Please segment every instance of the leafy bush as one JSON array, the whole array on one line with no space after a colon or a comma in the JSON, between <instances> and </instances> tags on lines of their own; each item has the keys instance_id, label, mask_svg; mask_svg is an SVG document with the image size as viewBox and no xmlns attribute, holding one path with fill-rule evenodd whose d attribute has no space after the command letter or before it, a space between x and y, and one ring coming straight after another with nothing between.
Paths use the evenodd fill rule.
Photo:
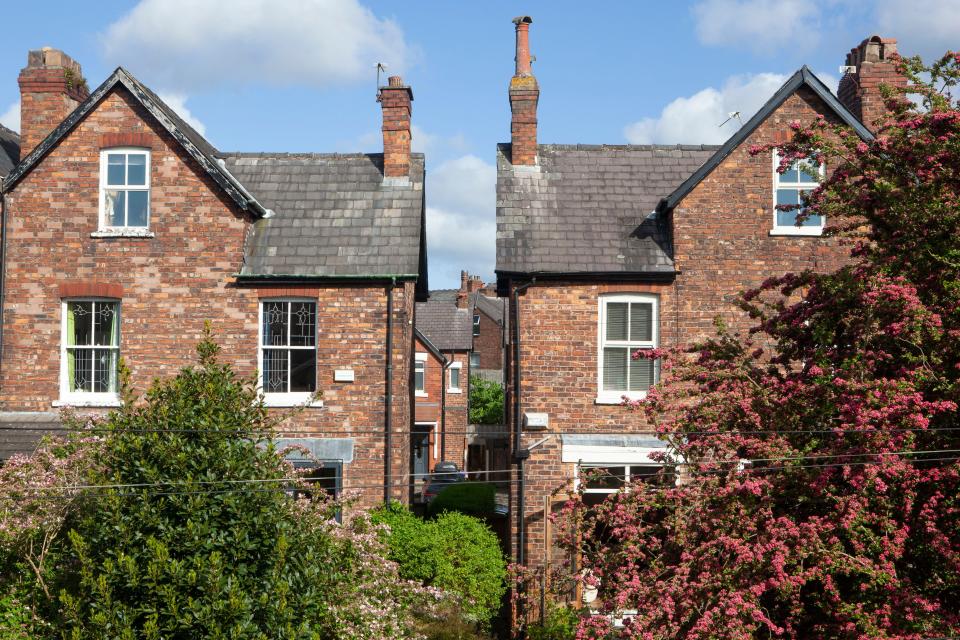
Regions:
<instances>
[{"instance_id":1,"label":"leafy bush","mask_svg":"<svg viewBox=\"0 0 960 640\"><path fill-rule=\"evenodd\" d=\"M21 601L11 594L0 595L0 640L28 640L32 637L29 632L31 617L29 609Z\"/></svg>"},{"instance_id":2,"label":"leafy bush","mask_svg":"<svg viewBox=\"0 0 960 640\"><path fill-rule=\"evenodd\" d=\"M502 385L473 375L470 379L469 402L469 419L472 424L504 424L504 390Z\"/></svg>"},{"instance_id":3,"label":"leafy bush","mask_svg":"<svg viewBox=\"0 0 960 640\"><path fill-rule=\"evenodd\" d=\"M495 497L496 489L492 484L475 482L466 482L451 485L443 489L431 502L427 508L431 516L448 511L456 511L470 515L483 516L491 514L495 508Z\"/></svg>"},{"instance_id":4,"label":"leafy bush","mask_svg":"<svg viewBox=\"0 0 960 640\"><path fill-rule=\"evenodd\" d=\"M416 634L412 611L426 611L446 601L443 593L400 579L397 565L386 560L386 550L369 519L359 514L338 525L330 516L342 505L294 498L284 490L301 483L272 446L274 423L258 400L255 385L216 361L217 347L207 339L200 344L201 366L183 370L175 379L155 383L142 403L128 397L122 409L97 426L106 432L85 483L108 486L81 496L56 528L43 529L52 557L32 581L32 601L41 600L55 632L31 633L32 638L67 637L76 640L91 638L407 638ZM24 584L33 574L21 570L19 575L0 575L0 585L10 578ZM32 514L13 513L12 521L30 525ZM0 487L0 494L22 485L16 484ZM27 479L28 462L18 468Z\"/></svg>"},{"instance_id":5,"label":"leafy bush","mask_svg":"<svg viewBox=\"0 0 960 640\"><path fill-rule=\"evenodd\" d=\"M560 605L549 605L543 623L538 623L529 624L526 629L528 640L574 640L579 620L579 615L577 611L569 607Z\"/></svg>"},{"instance_id":6,"label":"leafy bush","mask_svg":"<svg viewBox=\"0 0 960 640\"><path fill-rule=\"evenodd\" d=\"M506 564L496 535L478 519L461 513L445 512L433 520L423 520L411 514L405 506L394 505L374 511L372 520L392 527L385 537L389 551L389 558L400 565L400 575L406 578L421 580L424 585L436 587L461 596L463 600L462 610L468 620L485 629L499 609L505 590Z\"/></svg>"}]
</instances>

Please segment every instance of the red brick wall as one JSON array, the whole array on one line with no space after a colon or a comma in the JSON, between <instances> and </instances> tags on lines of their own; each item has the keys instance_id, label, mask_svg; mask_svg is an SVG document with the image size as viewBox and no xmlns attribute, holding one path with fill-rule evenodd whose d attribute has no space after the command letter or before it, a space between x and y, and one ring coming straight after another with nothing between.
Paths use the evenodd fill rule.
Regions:
<instances>
[{"instance_id":1,"label":"red brick wall","mask_svg":"<svg viewBox=\"0 0 960 640\"><path fill-rule=\"evenodd\" d=\"M59 396L61 285L89 282L122 287L121 353L130 368L135 389L143 392L153 378L172 376L185 364L195 361L194 348L208 319L227 360L243 374L252 374L257 366L258 310L260 296L301 295L317 298L319 331L317 380L325 406L308 409L282 427L293 437L355 437L354 462L344 467L344 488L362 487L362 504L382 501L385 471L384 442L386 291L381 284L300 288L238 286L233 276L240 270L244 240L251 223L151 117L122 89L113 92L7 195L7 269L0 399L6 411L50 411ZM97 228L100 142L103 134L138 134L152 148L151 238L92 238ZM393 442L394 497L406 500L409 463L410 385L414 284L405 283L395 291ZM333 382L335 369L353 368L356 380L351 383Z\"/></svg>"},{"instance_id":2,"label":"red brick wall","mask_svg":"<svg viewBox=\"0 0 960 640\"><path fill-rule=\"evenodd\" d=\"M502 330L499 323L477 308L474 313L480 315L480 327L479 334L473 337L473 352L479 354L479 369L502 369L503 364L502 353Z\"/></svg>"},{"instance_id":3,"label":"red brick wall","mask_svg":"<svg viewBox=\"0 0 960 640\"><path fill-rule=\"evenodd\" d=\"M468 413L469 365L467 352L444 352L449 362L460 362L460 393L451 392L449 385L450 380L448 371L444 383L447 387L445 413L445 427L446 431L445 450L441 456L446 460L455 461L460 469L464 469L466 464L466 433L468 422Z\"/></svg>"},{"instance_id":4,"label":"red brick wall","mask_svg":"<svg viewBox=\"0 0 960 640\"><path fill-rule=\"evenodd\" d=\"M714 332L713 321L719 314L734 328L749 327L749 319L731 303L739 291L759 285L767 277L804 269L831 270L843 264L849 252L835 240L816 237L770 236L773 221L772 154L751 157L747 150L752 145L786 139L791 120L809 121L827 109L812 92L803 90L789 99L689 194L676 209L673 219L676 263L680 273L674 283L657 285L558 283L537 283L520 296L522 412L547 412L550 422L548 431L523 433L523 448L549 435L551 439L534 449L525 464L526 488L526 553L528 565L541 562L544 550L543 497L572 488L574 465L560 463L560 433L649 433L650 427L642 413L628 411L619 405L596 405L599 296L615 292L651 293L660 296L660 346L686 343ZM517 505L517 484L512 485L511 505Z\"/></svg>"}]
</instances>

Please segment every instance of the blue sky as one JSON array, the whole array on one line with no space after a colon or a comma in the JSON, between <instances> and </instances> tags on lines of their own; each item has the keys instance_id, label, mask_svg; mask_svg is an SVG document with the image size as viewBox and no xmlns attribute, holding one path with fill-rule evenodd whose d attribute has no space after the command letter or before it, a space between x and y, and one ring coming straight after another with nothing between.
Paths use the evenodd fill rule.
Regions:
<instances>
[{"instance_id":1,"label":"blue sky","mask_svg":"<svg viewBox=\"0 0 960 640\"><path fill-rule=\"evenodd\" d=\"M53 45L79 60L92 88L122 64L195 123L221 150L270 151L379 151L380 111L375 99L375 62L382 62L413 86L414 148L427 152L428 245L432 288L457 286L461 267L492 280L494 264L494 144L509 139L508 81L513 71L513 15L532 15L531 46L540 87L539 136L542 143L718 143L731 134L734 123L718 127L730 111L740 111L746 120L792 72L805 63L834 87L847 50L874 33L899 39L901 53L931 56L960 45L960 0L692 0L688 2L530 0L526 2L415 0L100 0L93 2L12 3L4 8L4 21L18 27L6 30L0 45L0 122L16 128L18 92L16 77L29 49Z\"/></svg>"}]
</instances>

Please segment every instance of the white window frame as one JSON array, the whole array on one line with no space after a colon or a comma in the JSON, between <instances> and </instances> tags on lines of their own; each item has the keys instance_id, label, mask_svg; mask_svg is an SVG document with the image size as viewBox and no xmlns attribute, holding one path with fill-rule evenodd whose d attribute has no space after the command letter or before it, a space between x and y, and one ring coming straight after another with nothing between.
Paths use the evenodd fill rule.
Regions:
<instances>
[{"instance_id":1,"label":"white window frame","mask_svg":"<svg viewBox=\"0 0 960 640\"><path fill-rule=\"evenodd\" d=\"M151 167L152 161L151 149L138 147L111 147L100 150L99 209L98 236L144 236L151 237L150 227L151 219L152 191L151 183L152 175ZM106 190L135 191L145 191L147 195L147 213L146 226L107 225L108 215L106 203ZM108 185L108 155L120 153L125 155L132 154L145 154L145 185ZM128 210L125 204L125 212Z\"/></svg>"},{"instance_id":2,"label":"white window frame","mask_svg":"<svg viewBox=\"0 0 960 640\"><path fill-rule=\"evenodd\" d=\"M258 339L257 362L257 389L263 399L264 405L268 407L296 407L300 406L317 407L324 407L322 398L315 397L320 385L319 370L319 307L317 299L306 297L273 297L258 299ZM278 347L290 350L308 350L312 348L316 353L315 360L315 382L317 389L313 392L263 392L263 360L265 348L278 348L276 345L263 345L263 318L264 304L283 302L291 303L308 302L315 304L315 334L313 347L291 346ZM288 343L289 341L289 327L288 329Z\"/></svg>"},{"instance_id":3,"label":"white window frame","mask_svg":"<svg viewBox=\"0 0 960 640\"><path fill-rule=\"evenodd\" d=\"M462 393L462 362L453 362L448 365L448 383L447 392L457 394ZM453 387L452 383L452 370L458 370L458 385Z\"/></svg>"},{"instance_id":4,"label":"white window frame","mask_svg":"<svg viewBox=\"0 0 960 640\"><path fill-rule=\"evenodd\" d=\"M414 388L416 397L428 397L428 393L426 392L427 374L426 365L429 357L427 353L417 352L415 355ZM416 370L422 366L424 386L422 390L416 388Z\"/></svg>"},{"instance_id":5,"label":"white window frame","mask_svg":"<svg viewBox=\"0 0 960 640\"><path fill-rule=\"evenodd\" d=\"M473 316L472 332L473 330L472 336L476 337L480 335L480 314L476 312Z\"/></svg>"},{"instance_id":6,"label":"white window frame","mask_svg":"<svg viewBox=\"0 0 960 640\"><path fill-rule=\"evenodd\" d=\"M652 294L611 294L599 296L598 308L597 375L597 391L596 404L620 404L624 397L633 400L645 399L648 391L605 390L603 386L604 354L604 346L619 346L631 349L631 355L636 349L647 348L657 348L659 344L659 297ZM650 342L638 341L606 341L606 309L609 302L642 303L652 304L652 325L651 338ZM655 368L654 385L660 380Z\"/></svg>"},{"instance_id":7,"label":"white window frame","mask_svg":"<svg viewBox=\"0 0 960 640\"><path fill-rule=\"evenodd\" d=\"M614 494L630 488L632 481L630 477L630 467L648 467L660 469L666 466L662 463L647 459L644 461L618 461L614 462L580 461L575 465L574 486L574 491L579 491L582 480L582 470L586 469L620 467L624 467L624 484L622 489L603 487L605 488L584 488L583 494Z\"/></svg>"},{"instance_id":8,"label":"white window frame","mask_svg":"<svg viewBox=\"0 0 960 640\"><path fill-rule=\"evenodd\" d=\"M481 357L479 352L472 351L468 357L468 363L471 369L474 367L473 362L474 356L476 360L476 368L480 370L480 363Z\"/></svg>"},{"instance_id":9,"label":"white window frame","mask_svg":"<svg viewBox=\"0 0 960 640\"><path fill-rule=\"evenodd\" d=\"M804 226L788 225L778 225L777 194L778 189L792 189L810 191L820 183L806 182L786 182L782 180L782 176L778 171L780 160L780 153L774 149L772 157L772 172L773 176L772 185L772 227L769 235L776 236L822 236L825 223L825 217L821 217L821 224L817 226ZM825 178L825 165L820 163L820 182ZM809 177L798 168L798 176Z\"/></svg>"},{"instance_id":10,"label":"white window frame","mask_svg":"<svg viewBox=\"0 0 960 640\"><path fill-rule=\"evenodd\" d=\"M77 297L61 299L60 391L60 399L51 404L58 407L121 407L121 401L119 385L119 360L121 353L122 327L122 315L121 301L115 298L89 297ZM117 389L115 392L84 392L70 391L70 384L68 378L67 351L68 347L67 320L68 304L77 302L111 303L116 306L117 321L117 345L108 347L104 345L98 348L116 349L118 370L115 372Z\"/></svg>"}]
</instances>

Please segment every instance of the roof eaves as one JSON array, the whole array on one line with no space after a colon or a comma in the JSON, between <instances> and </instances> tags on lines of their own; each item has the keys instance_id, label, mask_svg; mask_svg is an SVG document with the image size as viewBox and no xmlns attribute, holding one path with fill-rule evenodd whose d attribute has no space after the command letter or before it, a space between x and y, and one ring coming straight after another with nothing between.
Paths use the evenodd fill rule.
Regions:
<instances>
[{"instance_id":1,"label":"roof eaves","mask_svg":"<svg viewBox=\"0 0 960 640\"><path fill-rule=\"evenodd\" d=\"M420 340L434 356L438 358L445 366L448 362L447 359L435 344L426 337L419 329L415 328L414 330L416 338Z\"/></svg>"},{"instance_id":2,"label":"roof eaves","mask_svg":"<svg viewBox=\"0 0 960 640\"><path fill-rule=\"evenodd\" d=\"M853 128L863 140L873 140L873 134L855 117L805 64L787 80L784 84L763 106L757 113L720 147L703 165L669 195L658 204L657 211L667 211L674 208L679 202L735 149L777 108L801 86L806 85L824 101L844 123Z\"/></svg>"},{"instance_id":3,"label":"roof eaves","mask_svg":"<svg viewBox=\"0 0 960 640\"><path fill-rule=\"evenodd\" d=\"M230 197L244 210L251 210L262 217L267 210L244 189L242 185L211 156L204 152L182 132L167 112L168 108L123 67L119 67L56 127L46 137L40 144L18 164L4 182L4 189L8 190L16 184L68 133L118 84L122 84L183 147Z\"/></svg>"}]
</instances>

